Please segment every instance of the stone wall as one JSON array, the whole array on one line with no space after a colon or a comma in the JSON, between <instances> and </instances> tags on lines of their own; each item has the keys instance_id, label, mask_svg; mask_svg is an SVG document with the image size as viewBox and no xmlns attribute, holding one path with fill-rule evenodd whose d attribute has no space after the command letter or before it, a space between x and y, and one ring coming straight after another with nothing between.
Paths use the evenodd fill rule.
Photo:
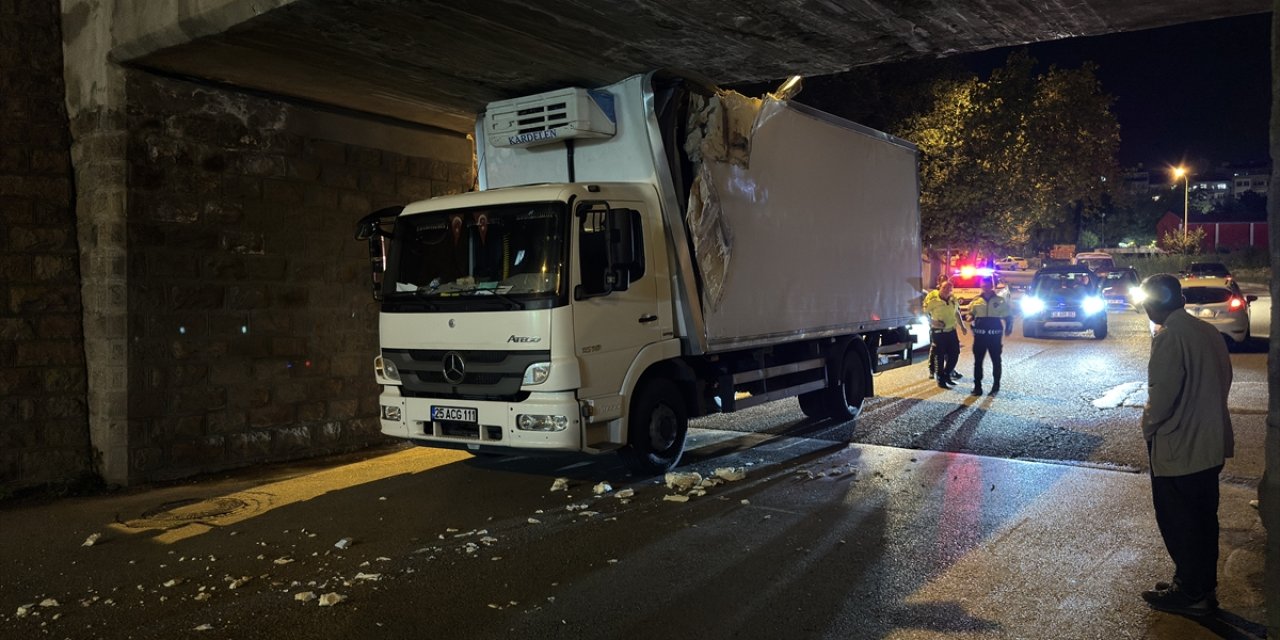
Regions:
<instances>
[{"instance_id":1,"label":"stone wall","mask_svg":"<svg viewBox=\"0 0 1280 640\"><path fill-rule=\"evenodd\" d=\"M67 482L91 470L85 390L86 386L76 228L72 200L70 140L64 100L58 3L35 0L0 2L0 495L27 486Z\"/></svg>"},{"instance_id":2,"label":"stone wall","mask_svg":"<svg viewBox=\"0 0 1280 640\"><path fill-rule=\"evenodd\" d=\"M377 352L377 308L370 295L367 246L352 239L356 220L377 208L468 188L472 181L470 164L430 159L469 157L469 141L455 134L443 134L445 153L423 146L420 155L359 145L360 140L402 139L421 133L387 124L360 123L277 101L130 71L128 79L128 402L131 475L144 481L357 448L380 440L372 362ZM371 135L352 141L354 125L371 128Z\"/></svg>"}]
</instances>

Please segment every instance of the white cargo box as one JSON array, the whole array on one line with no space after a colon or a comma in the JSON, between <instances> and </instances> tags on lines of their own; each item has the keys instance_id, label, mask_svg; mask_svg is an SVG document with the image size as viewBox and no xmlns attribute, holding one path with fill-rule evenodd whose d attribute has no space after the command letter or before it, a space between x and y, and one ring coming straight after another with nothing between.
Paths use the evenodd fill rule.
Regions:
<instances>
[{"instance_id":1,"label":"white cargo box","mask_svg":"<svg viewBox=\"0 0 1280 640\"><path fill-rule=\"evenodd\" d=\"M528 147L576 138L605 138L613 136L616 130L616 120L613 95L606 91L570 88L535 95L489 103L484 118L488 128L486 133L489 143L496 147Z\"/></svg>"}]
</instances>

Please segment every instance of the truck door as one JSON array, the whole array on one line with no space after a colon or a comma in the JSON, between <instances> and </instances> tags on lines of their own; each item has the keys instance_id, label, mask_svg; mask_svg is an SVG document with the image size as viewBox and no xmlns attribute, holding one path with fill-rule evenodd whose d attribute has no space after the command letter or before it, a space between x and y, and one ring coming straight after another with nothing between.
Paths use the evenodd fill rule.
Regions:
<instances>
[{"instance_id":1,"label":"truck door","mask_svg":"<svg viewBox=\"0 0 1280 640\"><path fill-rule=\"evenodd\" d=\"M656 275L666 270L655 267L654 242L653 218L643 215L643 202L583 202L577 207L575 219L575 260L573 298L575 344L580 364L582 386L579 397L583 399L620 394L623 379L637 353L645 346L661 339L664 331L671 331L670 305L659 305Z\"/></svg>"}]
</instances>

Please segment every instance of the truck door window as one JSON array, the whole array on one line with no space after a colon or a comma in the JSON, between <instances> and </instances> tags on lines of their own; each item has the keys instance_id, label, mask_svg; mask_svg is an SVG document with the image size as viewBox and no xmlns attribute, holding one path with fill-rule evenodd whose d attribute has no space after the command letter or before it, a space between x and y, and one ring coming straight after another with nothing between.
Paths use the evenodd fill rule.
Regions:
<instances>
[{"instance_id":1,"label":"truck door window","mask_svg":"<svg viewBox=\"0 0 1280 640\"><path fill-rule=\"evenodd\" d=\"M611 209L600 203L590 205L584 205L579 211L579 261L581 284L576 296L580 299L625 290L645 272L642 229L639 212L632 209Z\"/></svg>"}]
</instances>

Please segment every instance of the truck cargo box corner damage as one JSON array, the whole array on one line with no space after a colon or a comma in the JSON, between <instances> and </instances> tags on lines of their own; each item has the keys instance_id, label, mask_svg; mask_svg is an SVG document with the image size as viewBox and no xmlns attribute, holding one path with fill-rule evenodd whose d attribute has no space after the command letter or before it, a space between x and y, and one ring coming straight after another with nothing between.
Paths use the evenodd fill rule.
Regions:
<instances>
[{"instance_id":1,"label":"truck cargo box corner damage","mask_svg":"<svg viewBox=\"0 0 1280 640\"><path fill-rule=\"evenodd\" d=\"M725 91L706 99L696 95L692 98L684 150L698 170L691 188L685 221L691 233L698 265L702 277L704 302L713 310L718 308L722 297L731 254L732 236L723 215L715 183L708 166L709 162L728 163L745 168L749 167L751 136L763 101L730 91Z\"/></svg>"}]
</instances>

